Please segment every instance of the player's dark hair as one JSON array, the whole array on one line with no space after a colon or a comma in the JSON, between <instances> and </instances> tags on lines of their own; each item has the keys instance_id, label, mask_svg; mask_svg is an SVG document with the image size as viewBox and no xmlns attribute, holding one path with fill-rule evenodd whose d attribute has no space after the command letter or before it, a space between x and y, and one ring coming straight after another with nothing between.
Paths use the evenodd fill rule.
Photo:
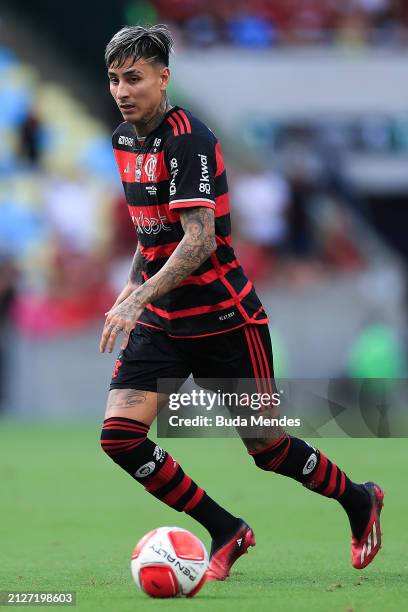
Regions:
<instances>
[{"instance_id":1,"label":"player's dark hair","mask_svg":"<svg viewBox=\"0 0 408 612\"><path fill-rule=\"evenodd\" d=\"M129 59L136 61L142 58L152 62L157 62L167 66L169 65L169 58L174 46L174 41L171 33L167 25L161 24L150 26L125 26L115 34L106 46L105 55L105 60L107 67L120 67Z\"/></svg>"}]
</instances>

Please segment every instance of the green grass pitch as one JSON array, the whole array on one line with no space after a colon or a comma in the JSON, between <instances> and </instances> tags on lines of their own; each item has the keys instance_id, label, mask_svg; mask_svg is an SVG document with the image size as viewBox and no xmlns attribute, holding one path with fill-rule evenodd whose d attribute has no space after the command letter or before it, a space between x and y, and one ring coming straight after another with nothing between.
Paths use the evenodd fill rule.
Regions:
<instances>
[{"instance_id":1,"label":"green grass pitch","mask_svg":"<svg viewBox=\"0 0 408 612\"><path fill-rule=\"evenodd\" d=\"M164 506L110 461L99 449L99 425L50 425L4 422L0 423L1 536L0 541L0 590L73 590L77 592L77 610L118 612L170 610L225 611L323 611L327 612L400 611L407 608L408 594L407 520L408 512L406 440L321 439L313 441L356 480L375 479L384 487L386 493L382 524L384 533L383 548L372 565L360 573L350 566L350 534L346 517L337 503L312 493L293 481L257 470L239 440L159 440L161 444L174 455L186 471L218 501L251 524L256 534L257 546L237 562L230 579L223 583L210 583L192 600L153 600L141 593L132 583L129 566L132 548L143 534L156 526L177 525L192 530L209 546L207 533L189 517Z\"/></svg>"}]
</instances>

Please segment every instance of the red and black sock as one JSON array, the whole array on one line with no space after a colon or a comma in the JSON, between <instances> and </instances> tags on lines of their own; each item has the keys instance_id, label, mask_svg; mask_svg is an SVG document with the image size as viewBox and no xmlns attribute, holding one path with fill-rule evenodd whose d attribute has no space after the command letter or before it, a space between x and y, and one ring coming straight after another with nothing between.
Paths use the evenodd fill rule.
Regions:
<instances>
[{"instance_id":1,"label":"red and black sock","mask_svg":"<svg viewBox=\"0 0 408 612\"><path fill-rule=\"evenodd\" d=\"M325 455L302 440L284 433L266 448L255 452L250 452L257 466L264 470L274 472L295 479L314 492L337 500L343 506L348 516L353 533L359 540L365 528L369 516L371 505L370 497L364 486L352 482L340 468L329 460Z\"/></svg>"},{"instance_id":2,"label":"red and black sock","mask_svg":"<svg viewBox=\"0 0 408 612\"><path fill-rule=\"evenodd\" d=\"M217 538L223 534L233 532L240 521L220 506L184 472L178 463L163 449L147 438L149 427L142 422L122 417L113 417L105 420L102 428L101 441L102 448L112 459L116 463L136 480L144 486L146 490L158 499L178 511L184 511L204 526L209 532L212 538Z\"/></svg>"}]
</instances>

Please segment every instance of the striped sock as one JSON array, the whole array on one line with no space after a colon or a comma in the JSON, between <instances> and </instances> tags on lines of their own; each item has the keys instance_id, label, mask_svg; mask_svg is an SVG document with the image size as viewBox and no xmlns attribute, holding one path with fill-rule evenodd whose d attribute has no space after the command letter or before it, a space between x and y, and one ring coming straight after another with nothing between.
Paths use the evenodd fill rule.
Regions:
<instances>
[{"instance_id":1,"label":"striped sock","mask_svg":"<svg viewBox=\"0 0 408 612\"><path fill-rule=\"evenodd\" d=\"M250 452L254 459L257 466L264 470L274 472L297 480L310 490L323 496L335 499L342 505L348 515L353 533L358 539L366 524L371 502L369 495L363 485L353 483L341 469L327 458L322 452L312 447L302 440L284 433L266 448L260 451Z\"/></svg>"},{"instance_id":2,"label":"striped sock","mask_svg":"<svg viewBox=\"0 0 408 612\"><path fill-rule=\"evenodd\" d=\"M233 531L239 520L220 506L205 493L183 470L173 457L147 437L149 427L143 423L122 417L112 417L104 421L101 437L101 444L103 449L112 459L116 463L136 480L143 485L146 490L161 501L179 512L185 512L197 520L208 530L212 537L216 537L222 533Z\"/></svg>"},{"instance_id":3,"label":"striped sock","mask_svg":"<svg viewBox=\"0 0 408 612\"><path fill-rule=\"evenodd\" d=\"M145 482L145 489L159 500L174 508L175 510L187 512L195 507L204 496L204 490L200 487L187 475L184 472L178 463L174 460L172 456L166 453L166 458L163 465L159 471L153 475L148 477Z\"/></svg>"}]
</instances>

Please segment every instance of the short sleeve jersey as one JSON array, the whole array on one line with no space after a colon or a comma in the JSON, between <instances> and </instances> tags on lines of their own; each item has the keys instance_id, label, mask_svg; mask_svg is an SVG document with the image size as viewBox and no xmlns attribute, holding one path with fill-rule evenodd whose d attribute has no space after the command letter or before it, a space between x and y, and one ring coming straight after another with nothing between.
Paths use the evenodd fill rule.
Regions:
<instances>
[{"instance_id":1,"label":"short sleeve jersey","mask_svg":"<svg viewBox=\"0 0 408 612\"><path fill-rule=\"evenodd\" d=\"M131 123L123 122L113 134L112 142L131 218L135 227L143 260L143 280L149 279L161 269L185 235L179 218L183 210L192 207L206 207L214 209L217 250L187 278L163 297L147 305L140 319L140 323L161 329L175 337L196 337L226 332L249 323L264 324L268 322L267 316L251 282L246 276L234 253L231 241L231 227L229 197L226 173L220 145L212 131L185 109L175 106L166 114L158 127L140 144Z\"/></svg>"}]
</instances>

